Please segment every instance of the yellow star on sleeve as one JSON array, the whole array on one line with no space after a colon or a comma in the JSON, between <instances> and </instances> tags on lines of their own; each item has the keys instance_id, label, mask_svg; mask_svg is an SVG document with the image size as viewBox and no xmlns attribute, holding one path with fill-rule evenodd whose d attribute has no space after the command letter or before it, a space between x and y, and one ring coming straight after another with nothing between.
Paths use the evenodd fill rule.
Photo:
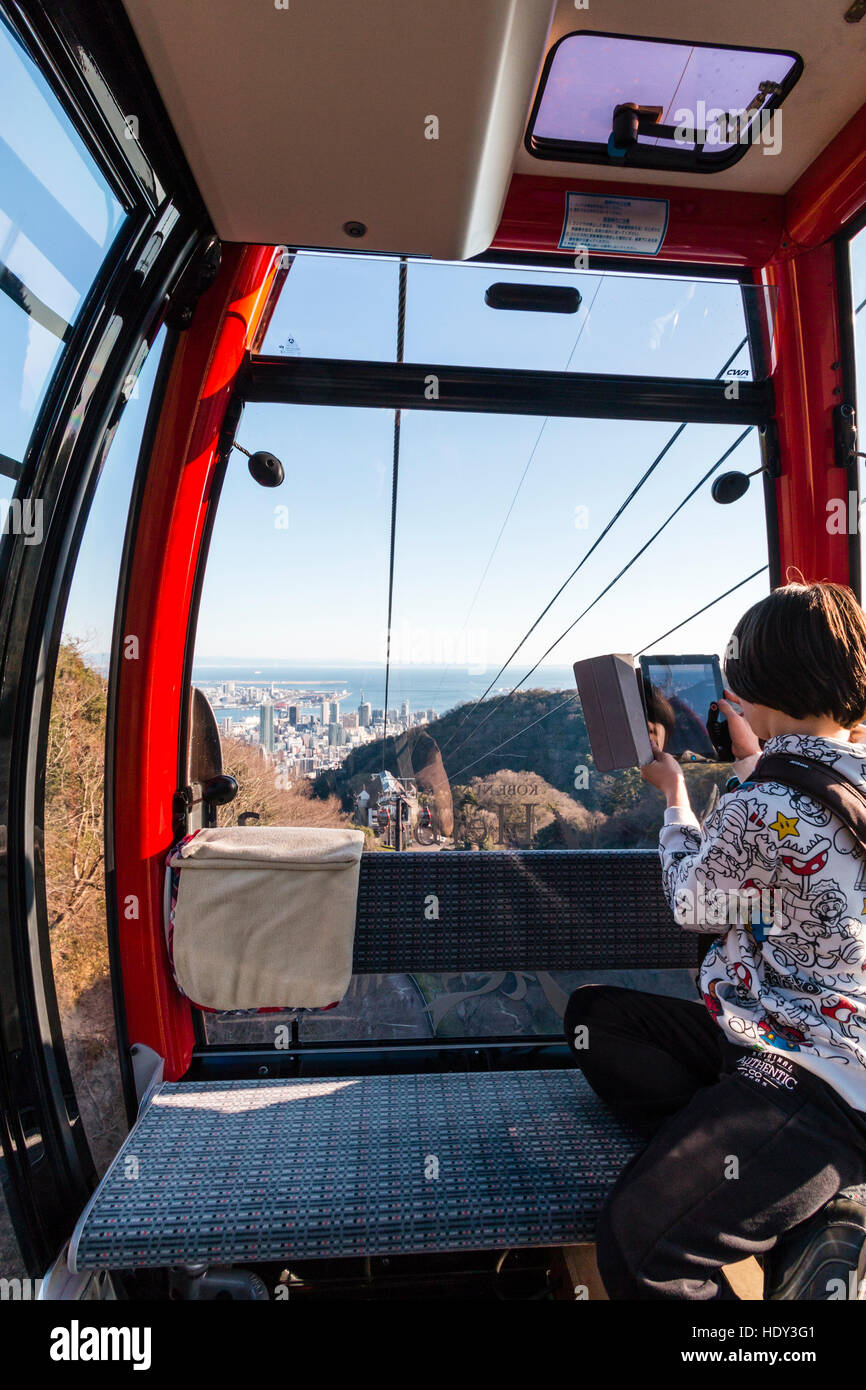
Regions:
<instances>
[{"instance_id":1,"label":"yellow star on sleeve","mask_svg":"<svg viewBox=\"0 0 866 1390\"><path fill-rule=\"evenodd\" d=\"M779 811L775 821L770 824L769 828L776 831L779 841L790 835L794 835L798 834L798 817L786 817Z\"/></svg>"}]
</instances>

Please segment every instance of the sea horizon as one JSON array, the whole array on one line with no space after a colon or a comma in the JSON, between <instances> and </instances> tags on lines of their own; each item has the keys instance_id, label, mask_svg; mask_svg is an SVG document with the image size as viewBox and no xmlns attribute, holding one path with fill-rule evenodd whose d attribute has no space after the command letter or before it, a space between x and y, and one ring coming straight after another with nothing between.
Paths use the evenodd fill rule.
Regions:
<instances>
[{"instance_id":1,"label":"sea horizon","mask_svg":"<svg viewBox=\"0 0 866 1390\"><path fill-rule=\"evenodd\" d=\"M411 711L433 709L440 715L459 704L480 699L492 683L487 699L506 693L520 682L519 689L538 688L548 690L575 689L573 671L570 666L541 666L526 680L520 681L527 669L526 663L500 674L496 666L467 669L439 665L403 664L390 668L388 706L395 709L408 699ZM385 667L383 663L315 663L270 661L233 663L217 661L194 662L193 681L198 685L217 685L232 681L242 684L293 686L323 695L338 690L346 690L345 698L360 703L362 699L377 707L384 707Z\"/></svg>"},{"instance_id":2,"label":"sea horizon","mask_svg":"<svg viewBox=\"0 0 866 1390\"><path fill-rule=\"evenodd\" d=\"M498 666L453 666L431 663L394 663L390 668L388 706L396 709L407 699L412 711L434 709L439 715L465 702L500 696L514 689L575 690L573 670L570 665L541 665L526 679L529 659L500 673ZM232 681L244 685L280 685L323 694L346 690L345 697L359 703L363 699L375 707L384 707L385 663L352 660L320 662L306 660L217 658L195 660L191 677L195 685L214 686ZM87 664L107 676L109 665L108 652L82 653Z\"/></svg>"}]
</instances>

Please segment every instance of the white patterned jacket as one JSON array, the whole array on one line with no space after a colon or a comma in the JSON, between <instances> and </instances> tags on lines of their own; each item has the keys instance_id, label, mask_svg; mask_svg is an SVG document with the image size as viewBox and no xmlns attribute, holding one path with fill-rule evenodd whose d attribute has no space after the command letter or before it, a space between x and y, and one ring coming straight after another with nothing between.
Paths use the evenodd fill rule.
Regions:
<instances>
[{"instance_id":1,"label":"white patterned jacket","mask_svg":"<svg viewBox=\"0 0 866 1390\"><path fill-rule=\"evenodd\" d=\"M722 796L702 828L692 814L670 807L659 837L665 894L677 920L684 927L717 934L700 970L700 988L707 1008L733 1043L789 1054L797 1064L821 1076L854 1108L866 1112L866 857L848 830L822 805L777 783L740 787ZM806 736L782 736L767 740L764 753L797 753L826 763L855 784L866 789L866 745ZM737 764L742 776L752 768Z\"/></svg>"}]
</instances>

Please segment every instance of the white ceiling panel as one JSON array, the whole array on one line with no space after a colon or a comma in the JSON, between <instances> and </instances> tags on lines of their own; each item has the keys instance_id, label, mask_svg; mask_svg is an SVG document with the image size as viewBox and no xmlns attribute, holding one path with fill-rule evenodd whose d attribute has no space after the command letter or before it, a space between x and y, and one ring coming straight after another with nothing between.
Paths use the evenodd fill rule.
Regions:
<instances>
[{"instance_id":1,"label":"white ceiling panel","mask_svg":"<svg viewBox=\"0 0 866 1390\"><path fill-rule=\"evenodd\" d=\"M416 253L445 258L467 258L487 248L495 232L546 44L554 0L288 0L285 7L272 0L125 0L125 6L219 236L231 240ZM343 230L347 221L366 224L368 234L357 240Z\"/></svg>"}]
</instances>

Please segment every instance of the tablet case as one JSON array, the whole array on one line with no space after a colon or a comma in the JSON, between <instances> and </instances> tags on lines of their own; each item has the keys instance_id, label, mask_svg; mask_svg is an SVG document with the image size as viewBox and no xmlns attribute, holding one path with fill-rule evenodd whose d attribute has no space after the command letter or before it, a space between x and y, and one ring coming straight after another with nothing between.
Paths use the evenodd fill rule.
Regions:
<instances>
[{"instance_id":1,"label":"tablet case","mask_svg":"<svg viewBox=\"0 0 866 1390\"><path fill-rule=\"evenodd\" d=\"M626 654L608 654L574 663L574 672L595 766L598 771L605 772L648 764L654 759L633 656Z\"/></svg>"}]
</instances>

